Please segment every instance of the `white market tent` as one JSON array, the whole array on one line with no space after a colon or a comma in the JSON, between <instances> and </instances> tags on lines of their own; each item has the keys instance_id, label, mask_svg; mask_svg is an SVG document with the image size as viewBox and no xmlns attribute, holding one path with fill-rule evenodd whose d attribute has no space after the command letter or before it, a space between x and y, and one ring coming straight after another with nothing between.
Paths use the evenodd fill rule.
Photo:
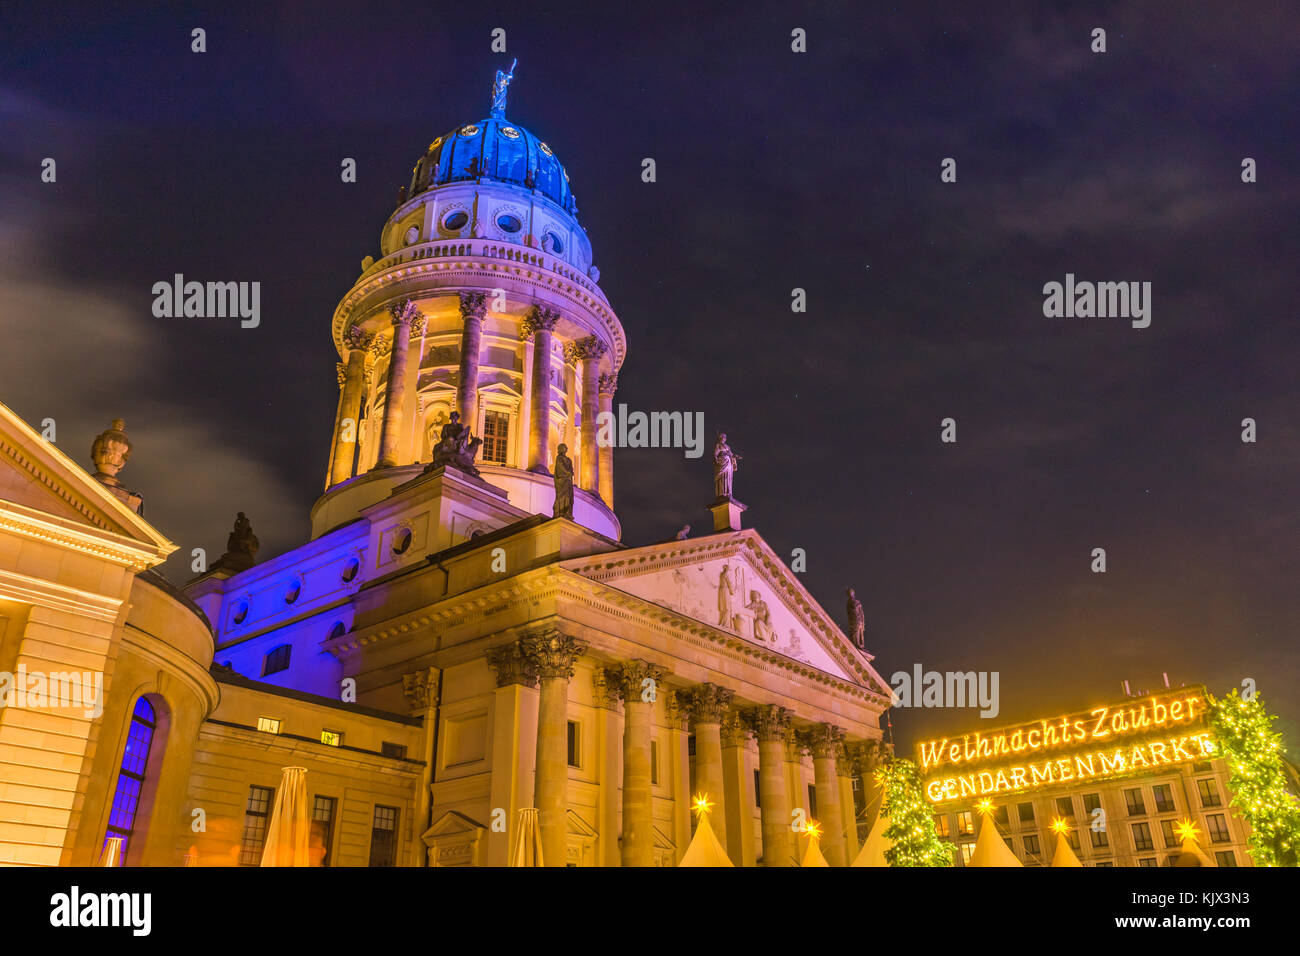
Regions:
<instances>
[{"instance_id":1,"label":"white market tent","mask_svg":"<svg viewBox=\"0 0 1300 956\"><path fill-rule=\"evenodd\" d=\"M735 866L712 830L707 811L699 812L699 818L695 834L680 863L679 867L731 867Z\"/></svg>"},{"instance_id":2,"label":"white market tent","mask_svg":"<svg viewBox=\"0 0 1300 956\"><path fill-rule=\"evenodd\" d=\"M986 815L981 818L980 830L971 859L966 865L970 867L1023 867L1023 863L1013 853L999 834L995 825L991 818Z\"/></svg>"}]
</instances>

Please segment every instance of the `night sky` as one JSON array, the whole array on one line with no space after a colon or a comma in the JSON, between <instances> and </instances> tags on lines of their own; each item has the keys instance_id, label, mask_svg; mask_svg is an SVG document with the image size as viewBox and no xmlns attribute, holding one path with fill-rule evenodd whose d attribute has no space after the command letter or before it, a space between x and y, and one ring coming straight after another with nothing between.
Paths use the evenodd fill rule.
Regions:
<instances>
[{"instance_id":1,"label":"night sky","mask_svg":"<svg viewBox=\"0 0 1300 956\"><path fill-rule=\"evenodd\" d=\"M121 415L135 444L123 483L144 495L147 516L181 548L164 571L183 582L193 546L220 555L236 510L248 512L267 558L306 540L309 507L322 490L337 396L330 318L430 140L487 114L493 72L519 58L506 115L546 139L569 171L602 282L630 343L617 398L632 409L701 411L744 458L734 491L778 556L807 550L806 587L842 623L845 585L857 587L877 668L1000 671L1001 714L990 723L972 711L894 711L897 741L1084 708L1169 678L1224 691L1251 677L1282 722L1293 756L1300 741L1297 638L1300 619L1300 423L1297 419L1300 12L1294 3L973 5L743 4L724 14L658 3L593 15L543 4L393 4L27 5L0 10L0 399L31 423L54 417L59 447L88 468L92 437ZM665 539L685 522L706 533L713 488L708 460L651 449L615 452L616 506L629 545ZM236 320L154 318L151 286L177 272L201 281L261 281L262 327L244 331ZM1042 286L1069 273L1088 280L1152 282L1152 326L1134 330L1126 319L1044 318ZM57 159L57 184L40 182L42 158ZM1106 28L1108 53L1090 52L1092 28ZM342 158L357 159L358 182L340 182ZM957 444L939 441L943 418L957 419ZM490 52L492 28L507 30L507 54ZM957 183L940 182L942 158L957 159ZM207 30L207 53L191 53L191 28ZM1242 158L1258 161L1258 183L1241 182ZM1241 442L1242 418L1258 421L1258 443ZM807 54L790 52L793 28L807 30ZM807 290L808 312L791 313L794 287ZM656 159L657 183L641 182L642 158ZM1095 547L1106 548L1108 572L1090 572Z\"/></svg>"}]
</instances>

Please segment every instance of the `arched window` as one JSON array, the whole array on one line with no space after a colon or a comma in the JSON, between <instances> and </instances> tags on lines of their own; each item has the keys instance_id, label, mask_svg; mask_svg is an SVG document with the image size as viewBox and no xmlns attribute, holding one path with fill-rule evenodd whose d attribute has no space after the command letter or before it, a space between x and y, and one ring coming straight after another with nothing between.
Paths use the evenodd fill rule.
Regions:
<instances>
[{"instance_id":1,"label":"arched window","mask_svg":"<svg viewBox=\"0 0 1300 956\"><path fill-rule=\"evenodd\" d=\"M125 859L134 833L136 816L144 788L151 748L157 725L155 710L145 698L141 697L134 708L111 810L104 845L113 837L120 837L122 842L119 864Z\"/></svg>"}]
</instances>

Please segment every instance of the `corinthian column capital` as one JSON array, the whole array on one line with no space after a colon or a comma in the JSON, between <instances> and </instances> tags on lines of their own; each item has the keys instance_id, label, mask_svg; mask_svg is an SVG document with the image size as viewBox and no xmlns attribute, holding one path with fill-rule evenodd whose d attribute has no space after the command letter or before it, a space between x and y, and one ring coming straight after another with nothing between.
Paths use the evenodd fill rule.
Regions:
<instances>
[{"instance_id":1,"label":"corinthian column capital","mask_svg":"<svg viewBox=\"0 0 1300 956\"><path fill-rule=\"evenodd\" d=\"M348 328L344 336L344 341L350 349L368 350L374 338L373 333L368 332L358 326L355 325Z\"/></svg>"},{"instance_id":2,"label":"corinthian column capital","mask_svg":"<svg viewBox=\"0 0 1300 956\"><path fill-rule=\"evenodd\" d=\"M720 730L723 747L731 747L744 746L749 740L751 731L742 716L741 712L733 708L727 711L722 720Z\"/></svg>"},{"instance_id":3,"label":"corinthian column capital","mask_svg":"<svg viewBox=\"0 0 1300 956\"><path fill-rule=\"evenodd\" d=\"M734 698L734 691L709 683L705 683L679 692L684 708L689 714L693 723L721 723Z\"/></svg>"},{"instance_id":4,"label":"corinthian column capital","mask_svg":"<svg viewBox=\"0 0 1300 956\"><path fill-rule=\"evenodd\" d=\"M611 667L605 668L606 678L609 685L625 703L650 702L656 698L659 684L669 672L667 668L641 660L621 662Z\"/></svg>"},{"instance_id":5,"label":"corinthian column capital","mask_svg":"<svg viewBox=\"0 0 1300 956\"><path fill-rule=\"evenodd\" d=\"M427 319L421 312L411 321L409 337L411 341L415 341L421 337L426 329Z\"/></svg>"},{"instance_id":6,"label":"corinthian column capital","mask_svg":"<svg viewBox=\"0 0 1300 956\"><path fill-rule=\"evenodd\" d=\"M606 345L594 335L575 341L573 345L577 357L583 360L597 359L604 355L607 350Z\"/></svg>"},{"instance_id":7,"label":"corinthian column capital","mask_svg":"<svg viewBox=\"0 0 1300 956\"><path fill-rule=\"evenodd\" d=\"M618 385L618 378L617 373L603 373L599 375L598 384L598 394L612 396L615 392Z\"/></svg>"},{"instance_id":8,"label":"corinthian column capital","mask_svg":"<svg viewBox=\"0 0 1300 956\"><path fill-rule=\"evenodd\" d=\"M488 649L486 653L487 663L496 676L498 688L514 684L530 687L537 687L538 677L535 664L523 651L519 641Z\"/></svg>"},{"instance_id":9,"label":"corinthian column capital","mask_svg":"<svg viewBox=\"0 0 1300 956\"><path fill-rule=\"evenodd\" d=\"M760 742L784 742L791 722L792 715L786 708L775 705L765 705L751 708L744 712L744 720Z\"/></svg>"},{"instance_id":10,"label":"corinthian column capital","mask_svg":"<svg viewBox=\"0 0 1300 956\"><path fill-rule=\"evenodd\" d=\"M438 705L438 670L434 668L426 668L403 675L403 692L414 709L422 710Z\"/></svg>"},{"instance_id":11,"label":"corinthian column capital","mask_svg":"<svg viewBox=\"0 0 1300 956\"><path fill-rule=\"evenodd\" d=\"M523 653L530 661L539 678L569 678L573 677L575 661L587 651L587 645L554 629L548 629L524 636L519 642Z\"/></svg>"},{"instance_id":12,"label":"corinthian column capital","mask_svg":"<svg viewBox=\"0 0 1300 956\"><path fill-rule=\"evenodd\" d=\"M802 731L801 736L803 742L814 758L835 757L840 748L843 738L843 733L837 726L826 724L816 724Z\"/></svg>"},{"instance_id":13,"label":"corinthian column capital","mask_svg":"<svg viewBox=\"0 0 1300 956\"><path fill-rule=\"evenodd\" d=\"M393 324L395 328L405 325L408 326L421 316L419 309L412 300L408 299L399 302L391 303L388 308Z\"/></svg>"},{"instance_id":14,"label":"corinthian column capital","mask_svg":"<svg viewBox=\"0 0 1300 956\"><path fill-rule=\"evenodd\" d=\"M481 320L485 316L487 309L487 294L480 292L461 292L459 296L461 314L463 319L468 320L472 318Z\"/></svg>"},{"instance_id":15,"label":"corinthian column capital","mask_svg":"<svg viewBox=\"0 0 1300 956\"><path fill-rule=\"evenodd\" d=\"M533 306L521 324L520 331L521 340L532 337L537 330L553 331L561 316L560 311L539 306Z\"/></svg>"}]
</instances>

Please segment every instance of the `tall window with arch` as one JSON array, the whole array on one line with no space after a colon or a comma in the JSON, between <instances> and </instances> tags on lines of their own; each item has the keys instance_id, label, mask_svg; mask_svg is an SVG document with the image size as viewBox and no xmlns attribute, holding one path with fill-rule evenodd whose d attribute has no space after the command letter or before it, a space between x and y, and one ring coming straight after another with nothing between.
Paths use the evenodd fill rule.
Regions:
<instances>
[{"instance_id":1,"label":"tall window with arch","mask_svg":"<svg viewBox=\"0 0 1300 956\"><path fill-rule=\"evenodd\" d=\"M105 849L110 839L116 836L122 840L117 864L122 866L135 832L136 816L144 789L151 751L157 725L157 718L154 707L142 696L137 700L132 716L111 809L104 844Z\"/></svg>"}]
</instances>

